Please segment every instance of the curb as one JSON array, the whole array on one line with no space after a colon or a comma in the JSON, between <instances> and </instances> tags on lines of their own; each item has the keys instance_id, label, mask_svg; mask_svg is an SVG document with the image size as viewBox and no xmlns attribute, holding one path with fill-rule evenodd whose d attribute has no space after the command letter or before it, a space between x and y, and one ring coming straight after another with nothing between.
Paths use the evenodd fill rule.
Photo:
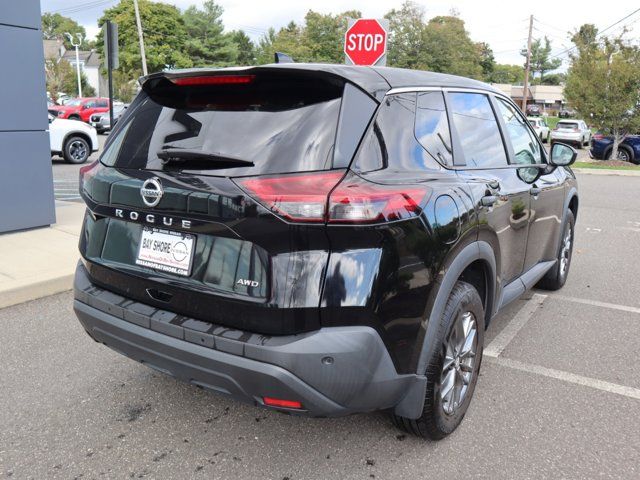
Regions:
<instances>
[{"instance_id":1,"label":"curb","mask_svg":"<svg viewBox=\"0 0 640 480\"><path fill-rule=\"evenodd\" d=\"M14 286L5 290L0 290L0 309L38 299L66 291L71 290L73 286L73 273L62 275L42 280L33 281L31 280L20 282L21 284Z\"/></svg>"},{"instance_id":2,"label":"curb","mask_svg":"<svg viewBox=\"0 0 640 480\"><path fill-rule=\"evenodd\" d=\"M636 177L640 177L640 171L627 170L605 169L576 168L571 168L575 173L597 175L623 176Z\"/></svg>"}]
</instances>

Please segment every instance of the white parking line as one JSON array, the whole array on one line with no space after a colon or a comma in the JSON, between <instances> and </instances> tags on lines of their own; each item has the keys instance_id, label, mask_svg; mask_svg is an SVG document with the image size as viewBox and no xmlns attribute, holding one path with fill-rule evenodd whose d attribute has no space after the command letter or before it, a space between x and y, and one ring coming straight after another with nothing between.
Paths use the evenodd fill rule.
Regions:
<instances>
[{"instance_id":1,"label":"white parking line","mask_svg":"<svg viewBox=\"0 0 640 480\"><path fill-rule=\"evenodd\" d=\"M580 298L560 295L556 294L552 294L550 298L552 298L582 304L599 307L640 314L640 308L623 305Z\"/></svg>"},{"instance_id":2,"label":"white parking line","mask_svg":"<svg viewBox=\"0 0 640 480\"><path fill-rule=\"evenodd\" d=\"M528 321L547 297L546 295L535 293L531 299L519 310L515 316L503 329L484 350L483 355L491 357L498 357Z\"/></svg>"},{"instance_id":3,"label":"white parking line","mask_svg":"<svg viewBox=\"0 0 640 480\"><path fill-rule=\"evenodd\" d=\"M490 362L513 369L556 379L570 383L585 386L603 391L616 394L630 398L640 400L640 389L635 388L612 383L605 381L579 375L572 373L531 364L527 364L519 361L503 357L497 358L493 357L488 359Z\"/></svg>"}]
</instances>

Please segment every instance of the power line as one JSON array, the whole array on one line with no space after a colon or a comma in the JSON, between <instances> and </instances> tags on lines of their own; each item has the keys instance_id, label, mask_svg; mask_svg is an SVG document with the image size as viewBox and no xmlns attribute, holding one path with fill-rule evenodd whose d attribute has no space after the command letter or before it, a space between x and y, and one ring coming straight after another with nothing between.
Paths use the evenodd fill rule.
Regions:
<instances>
[{"instance_id":1,"label":"power line","mask_svg":"<svg viewBox=\"0 0 640 480\"><path fill-rule=\"evenodd\" d=\"M117 0L95 0L83 3L75 5L52 11L50 12L52 13L67 14L76 13L107 5L107 4L112 3Z\"/></svg>"},{"instance_id":2,"label":"power line","mask_svg":"<svg viewBox=\"0 0 640 480\"><path fill-rule=\"evenodd\" d=\"M600 31L596 37L597 38L601 37L603 33L609 30L620 23L629 18L638 12L640 12L640 7L632 12L621 19L610 25L604 29ZM572 47L568 48L557 54L550 57L550 59L558 57L564 55L577 48L575 45Z\"/></svg>"}]
</instances>

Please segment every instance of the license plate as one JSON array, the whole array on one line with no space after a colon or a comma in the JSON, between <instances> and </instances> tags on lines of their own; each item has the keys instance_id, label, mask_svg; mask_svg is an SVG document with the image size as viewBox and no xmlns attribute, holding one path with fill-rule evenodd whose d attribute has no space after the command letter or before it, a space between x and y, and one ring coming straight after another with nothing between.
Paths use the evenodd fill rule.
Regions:
<instances>
[{"instance_id":1,"label":"license plate","mask_svg":"<svg viewBox=\"0 0 640 480\"><path fill-rule=\"evenodd\" d=\"M144 227L141 235L136 264L147 267L184 276L189 276L191 272L191 266L195 244L195 235L148 227Z\"/></svg>"}]
</instances>

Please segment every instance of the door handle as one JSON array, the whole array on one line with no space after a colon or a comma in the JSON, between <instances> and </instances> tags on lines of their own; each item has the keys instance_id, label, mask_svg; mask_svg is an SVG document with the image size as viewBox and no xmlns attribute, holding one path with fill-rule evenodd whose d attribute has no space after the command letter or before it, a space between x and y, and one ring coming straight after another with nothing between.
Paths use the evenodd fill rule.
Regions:
<instances>
[{"instance_id":1,"label":"door handle","mask_svg":"<svg viewBox=\"0 0 640 480\"><path fill-rule=\"evenodd\" d=\"M541 188L534 186L530 188L530 193L532 196L536 196L540 194L542 190Z\"/></svg>"},{"instance_id":2,"label":"door handle","mask_svg":"<svg viewBox=\"0 0 640 480\"><path fill-rule=\"evenodd\" d=\"M488 207L492 206L497 202L498 198L497 196L491 195L487 195L481 198L481 204L484 206Z\"/></svg>"}]
</instances>

